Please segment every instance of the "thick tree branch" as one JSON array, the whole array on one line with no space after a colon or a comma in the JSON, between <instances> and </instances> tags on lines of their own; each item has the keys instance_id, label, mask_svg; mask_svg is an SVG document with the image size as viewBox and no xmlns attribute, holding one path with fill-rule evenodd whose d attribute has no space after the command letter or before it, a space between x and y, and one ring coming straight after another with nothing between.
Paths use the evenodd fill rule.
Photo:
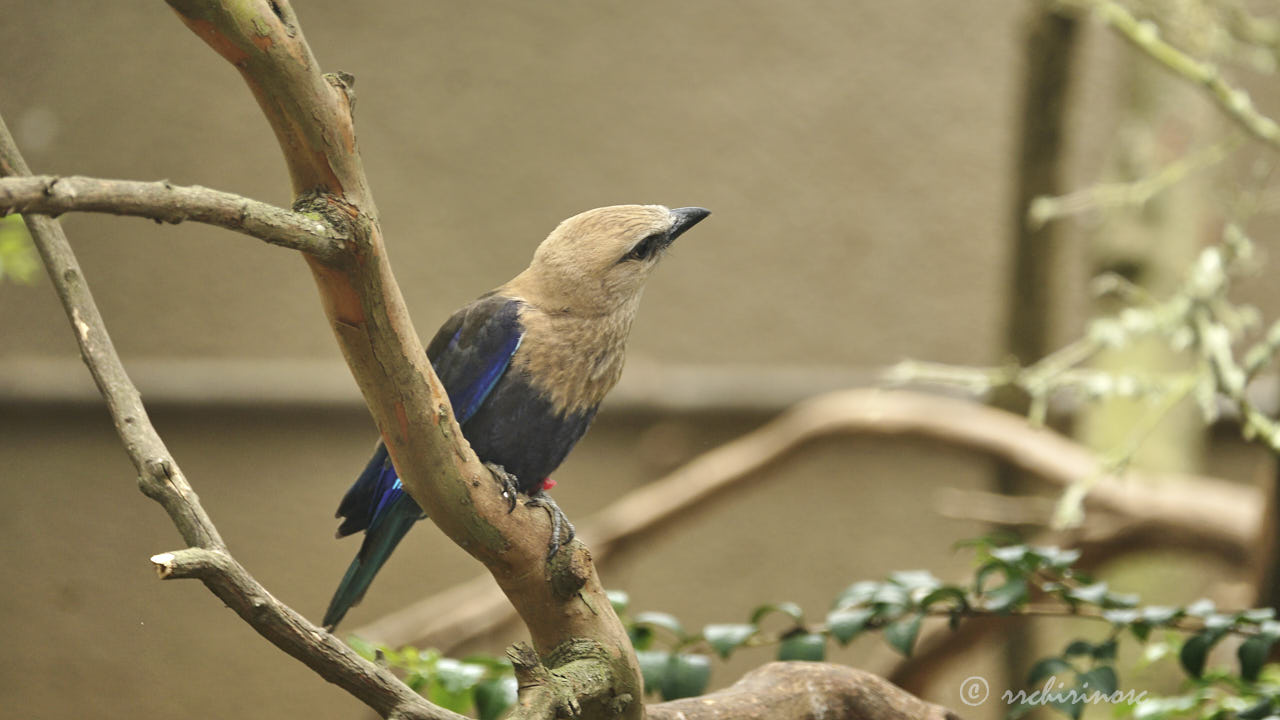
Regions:
<instances>
[{"instance_id":1,"label":"thick tree branch","mask_svg":"<svg viewBox=\"0 0 1280 720\"><path fill-rule=\"evenodd\" d=\"M58 222L41 215L27 215L23 217L73 328L84 360L99 387L125 449L138 472L141 490L164 507L190 549L153 557L165 577L197 577L266 639L383 714L437 720L462 717L431 705L384 669L371 663L273 597L228 554L225 545L188 482L150 422L136 387L132 384L116 352L72 250ZM0 117L0 169L5 175L30 173Z\"/></svg>"},{"instance_id":2,"label":"thick tree branch","mask_svg":"<svg viewBox=\"0 0 1280 720\"><path fill-rule=\"evenodd\" d=\"M684 699L648 706L648 720L771 720L777 718L792 720L821 720L827 718L848 718L860 720L959 720L959 716L944 707L923 701L880 677L850 667L821 663L793 662L775 662L754 670L726 689L700 697Z\"/></svg>"},{"instance_id":3,"label":"thick tree branch","mask_svg":"<svg viewBox=\"0 0 1280 720\"><path fill-rule=\"evenodd\" d=\"M350 252L328 264L308 258L334 333L408 492L454 542L485 564L526 623L535 647L549 668L560 650L586 640L606 652L591 659L609 679L613 698L630 700L619 716L634 719L642 716L640 671L632 647L599 582L585 546L572 542L549 563L544 558L551 527L544 512L524 507L510 514L493 478L466 443L414 329L386 255L376 210L356 147L352 115L352 78L343 74L323 76L287 0L249 0L234 3L211 0L167 0L189 27L242 73L276 135L291 173L297 208L317 212L350 240Z\"/></svg>"},{"instance_id":4,"label":"thick tree branch","mask_svg":"<svg viewBox=\"0 0 1280 720\"><path fill-rule=\"evenodd\" d=\"M173 224L189 221L213 225L254 237L269 243L301 251L323 260L332 258L342 249L341 238L320 220L233 194L196 186L175 186L166 181L144 182L83 177L35 176L0 178L0 216L10 213L39 214L55 217L66 212L93 212L140 217Z\"/></svg>"},{"instance_id":5,"label":"thick tree branch","mask_svg":"<svg viewBox=\"0 0 1280 720\"><path fill-rule=\"evenodd\" d=\"M811 440L838 435L910 435L985 452L1014 464L1050 484L1067 487L1083 478L1105 475L1103 467L1092 452L1056 432L1031 426L1023 417L973 401L908 391L856 389L822 395L800 404L760 428L709 451L662 478L633 491L578 524L581 536L589 543L597 563L627 544L639 541L701 504L746 480L761 469L787 457ZM1232 557L1244 552L1258 535L1262 499L1258 489L1209 477L1150 475L1131 470L1094 486L1085 499L1086 507L1116 514L1123 523L1146 529L1148 538L1156 528L1179 531L1166 536L1171 542L1188 543ZM429 597L354 630L355 635L394 645L415 643L447 650L483 635L514 617L492 583L482 576Z\"/></svg>"}]
</instances>

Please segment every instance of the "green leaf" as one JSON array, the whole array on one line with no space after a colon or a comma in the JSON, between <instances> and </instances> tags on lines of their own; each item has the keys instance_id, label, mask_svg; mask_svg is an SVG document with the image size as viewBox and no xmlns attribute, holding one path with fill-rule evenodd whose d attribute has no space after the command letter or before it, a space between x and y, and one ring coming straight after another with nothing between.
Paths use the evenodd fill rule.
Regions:
<instances>
[{"instance_id":1,"label":"green leaf","mask_svg":"<svg viewBox=\"0 0 1280 720\"><path fill-rule=\"evenodd\" d=\"M629 593L619 590L607 590L606 594L616 614L622 614L626 612L630 603Z\"/></svg>"},{"instance_id":2,"label":"green leaf","mask_svg":"<svg viewBox=\"0 0 1280 720\"><path fill-rule=\"evenodd\" d=\"M475 653L462 658L463 662L475 665L479 665L488 669L490 675L509 675L512 671L512 666L510 661L504 658L494 656L481 653Z\"/></svg>"},{"instance_id":3,"label":"green leaf","mask_svg":"<svg viewBox=\"0 0 1280 720\"><path fill-rule=\"evenodd\" d=\"M923 597L919 602L919 607L924 610L928 609L933 605L941 601L948 600L953 601L953 607L960 609L968 609L969 605L967 596L964 590L955 586L943 586L935 589Z\"/></svg>"},{"instance_id":4,"label":"green leaf","mask_svg":"<svg viewBox=\"0 0 1280 720\"><path fill-rule=\"evenodd\" d=\"M803 625L803 611L799 606L792 602L782 602L782 603L762 605L756 608L751 615L750 622L753 625L758 625L763 618L772 613L780 613L788 616L799 625Z\"/></svg>"},{"instance_id":5,"label":"green leaf","mask_svg":"<svg viewBox=\"0 0 1280 720\"><path fill-rule=\"evenodd\" d=\"M1061 673L1069 672L1074 673L1074 667L1062 657L1048 657L1037 662L1032 668L1027 677L1027 684L1031 686L1038 686L1041 682L1050 677L1056 676Z\"/></svg>"},{"instance_id":6,"label":"green leaf","mask_svg":"<svg viewBox=\"0 0 1280 720\"><path fill-rule=\"evenodd\" d=\"M1083 640L1075 640L1069 644L1063 654L1068 657L1077 656L1087 656L1092 657L1095 649L1093 644Z\"/></svg>"},{"instance_id":7,"label":"green leaf","mask_svg":"<svg viewBox=\"0 0 1280 720\"><path fill-rule=\"evenodd\" d=\"M1101 605L1106 608L1132 608L1136 606L1140 600L1140 596L1132 593L1107 593L1103 599Z\"/></svg>"},{"instance_id":8,"label":"green leaf","mask_svg":"<svg viewBox=\"0 0 1280 720\"><path fill-rule=\"evenodd\" d=\"M517 702L517 682L513 675L489 679L479 684L473 689L473 698L479 720L496 720Z\"/></svg>"},{"instance_id":9,"label":"green leaf","mask_svg":"<svg viewBox=\"0 0 1280 720\"><path fill-rule=\"evenodd\" d=\"M29 284L33 282L41 264L26 228L25 223L20 215L15 214L5 217L0 217L0 282L6 277L23 284Z\"/></svg>"},{"instance_id":10,"label":"green leaf","mask_svg":"<svg viewBox=\"0 0 1280 720\"><path fill-rule=\"evenodd\" d=\"M1236 620L1235 616L1215 612L1204 617L1204 628L1211 630L1224 630L1234 626Z\"/></svg>"},{"instance_id":11,"label":"green leaf","mask_svg":"<svg viewBox=\"0 0 1280 720\"><path fill-rule=\"evenodd\" d=\"M662 698L667 701L700 695L704 692L710 677L711 670L709 657L701 654L681 654L670 657L660 688Z\"/></svg>"},{"instance_id":12,"label":"green leaf","mask_svg":"<svg viewBox=\"0 0 1280 720\"><path fill-rule=\"evenodd\" d=\"M487 675L487 668L480 665L465 663L449 658L441 658L436 665L436 678L448 693L455 694L468 692Z\"/></svg>"},{"instance_id":13,"label":"green leaf","mask_svg":"<svg viewBox=\"0 0 1280 720\"><path fill-rule=\"evenodd\" d=\"M982 594L987 578L994 573L1000 572L1008 577L1007 571L1004 565L996 560L985 564L980 567L975 575L974 590L976 594Z\"/></svg>"},{"instance_id":14,"label":"green leaf","mask_svg":"<svg viewBox=\"0 0 1280 720\"><path fill-rule=\"evenodd\" d=\"M662 686L672 654L664 651L638 650L636 654L641 671L646 693L657 693Z\"/></svg>"},{"instance_id":15,"label":"green leaf","mask_svg":"<svg viewBox=\"0 0 1280 720\"><path fill-rule=\"evenodd\" d=\"M431 702L442 707L460 713L465 713L470 709L472 700L470 692L458 693L452 692L438 681L429 683L425 696Z\"/></svg>"},{"instance_id":16,"label":"green leaf","mask_svg":"<svg viewBox=\"0 0 1280 720\"><path fill-rule=\"evenodd\" d=\"M359 655L367 660L371 661L375 660L377 650L375 645L360 637L355 635L349 635L346 642L349 647Z\"/></svg>"},{"instance_id":17,"label":"green leaf","mask_svg":"<svg viewBox=\"0 0 1280 720\"><path fill-rule=\"evenodd\" d=\"M1112 666L1101 665L1079 675L1078 682L1082 694L1089 695L1095 690L1105 695L1110 695L1116 691L1118 686L1118 678Z\"/></svg>"},{"instance_id":18,"label":"green leaf","mask_svg":"<svg viewBox=\"0 0 1280 720\"><path fill-rule=\"evenodd\" d=\"M994 558L1007 565L1014 565L1023 561L1028 554L1029 548L1024 545L1013 545L1005 547L993 548L988 553Z\"/></svg>"},{"instance_id":19,"label":"green leaf","mask_svg":"<svg viewBox=\"0 0 1280 720\"><path fill-rule=\"evenodd\" d=\"M942 582L927 570L915 570L911 571L900 571L890 574L890 582L901 586L908 590L932 590L942 585Z\"/></svg>"},{"instance_id":20,"label":"green leaf","mask_svg":"<svg viewBox=\"0 0 1280 720\"><path fill-rule=\"evenodd\" d=\"M1241 669L1241 677L1250 682L1255 682L1258 678L1259 674L1269 655L1271 648L1276 643L1277 637L1262 635L1257 635L1247 639L1238 647L1237 654Z\"/></svg>"},{"instance_id":21,"label":"green leaf","mask_svg":"<svg viewBox=\"0 0 1280 720\"><path fill-rule=\"evenodd\" d=\"M1200 677L1203 673L1209 652L1224 633L1222 630L1206 630L1188 639L1183 645L1179 655L1180 662L1187 673L1194 677Z\"/></svg>"},{"instance_id":22,"label":"green leaf","mask_svg":"<svg viewBox=\"0 0 1280 720\"><path fill-rule=\"evenodd\" d=\"M730 653L741 645L758 631L756 626L748 624L712 624L704 627L702 634L707 643L723 658L727 659Z\"/></svg>"},{"instance_id":23,"label":"green leaf","mask_svg":"<svg viewBox=\"0 0 1280 720\"><path fill-rule=\"evenodd\" d=\"M1212 600L1208 599L1200 599L1187 606L1185 610L1185 614L1200 617L1205 617L1215 612L1216 606Z\"/></svg>"},{"instance_id":24,"label":"green leaf","mask_svg":"<svg viewBox=\"0 0 1280 720\"><path fill-rule=\"evenodd\" d=\"M870 602L891 612L899 612L910 603L910 592L905 588L899 585L886 583L880 586Z\"/></svg>"},{"instance_id":25,"label":"green leaf","mask_svg":"<svg viewBox=\"0 0 1280 720\"><path fill-rule=\"evenodd\" d=\"M632 624L627 627L627 631L633 646L637 651L646 650L650 648L653 642L654 636L654 632L651 627Z\"/></svg>"},{"instance_id":26,"label":"green leaf","mask_svg":"<svg viewBox=\"0 0 1280 720\"><path fill-rule=\"evenodd\" d=\"M826 619L828 631L842 646L846 645L859 633L864 629L867 623L874 615L874 611L866 608L835 611L828 614Z\"/></svg>"},{"instance_id":27,"label":"green leaf","mask_svg":"<svg viewBox=\"0 0 1280 720\"><path fill-rule=\"evenodd\" d=\"M862 604L871 600L879 589L880 583L869 581L860 581L849 586L835 600L832 608L843 608Z\"/></svg>"},{"instance_id":28,"label":"green leaf","mask_svg":"<svg viewBox=\"0 0 1280 720\"><path fill-rule=\"evenodd\" d=\"M1102 643L1095 645L1093 649L1092 656L1095 660L1112 660L1116 658L1117 645L1117 641L1113 638Z\"/></svg>"},{"instance_id":29,"label":"green leaf","mask_svg":"<svg viewBox=\"0 0 1280 720\"><path fill-rule=\"evenodd\" d=\"M778 649L777 658L780 661L796 660L801 661L821 661L825 659L826 643L826 637L816 633L798 632L787 636L781 642Z\"/></svg>"},{"instance_id":30,"label":"green leaf","mask_svg":"<svg viewBox=\"0 0 1280 720\"><path fill-rule=\"evenodd\" d=\"M1241 720L1263 720L1270 717L1273 705L1273 700L1269 697L1264 697L1252 705L1237 712L1235 717Z\"/></svg>"},{"instance_id":31,"label":"green leaf","mask_svg":"<svg viewBox=\"0 0 1280 720\"><path fill-rule=\"evenodd\" d=\"M1003 585L990 591L985 594L986 602L986 608L994 612L1007 612L1015 608L1028 598L1028 584L1026 578L1016 577L1011 579Z\"/></svg>"},{"instance_id":32,"label":"green leaf","mask_svg":"<svg viewBox=\"0 0 1280 720\"><path fill-rule=\"evenodd\" d=\"M917 614L889 624L883 630L886 641L906 657L910 657L911 653L919 632L923 615Z\"/></svg>"},{"instance_id":33,"label":"green leaf","mask_svg":"<svg viewBox=\"0 0 1280 720\"><path fill-rule=\"evenodd\" d=\"M430 677L423 672L414 670L407 673L405 677L405 683L413 690L421 694L430 681Z\"/></svg>"},{"instance_id":34,"label":"green leaf","mask_svg":"<svg viewBox=\"0 0 1280 720\"><path fill-rule=\"evenodd\" d=\"M1081 551L1077 549L1063 549L1055 547L1037 547L1035 549L1038 554L1043 557L1046 565L1051 568L1060 570L1069 567L1079 560L1081 555Z\"/></svg>"},{"instance_id":35,"label":"green leaf","mask_svg":"<svg viewBox=\"0 0 1280 720\"><path fill-rule=\"evenodd\" d=\"M1128 608L1118 609L1105 610L1101 613L1103 618L1118 626L1128 626L1135 622L1139 621L1141 614L1139 610Z\"/></svg>"},{"instance_id":36,"label":"green leaf","mask_svg":"<svg viewBox=\"0 0 1280 720\"><path fill-rule=\"evenodd\" d=\"M1142 616L1144 621L1152 625L1165 625L1170 623L1182 616L1183 612L1180 608L1157 606L1149 606L1142 609Z\"/></svg>"},{"instance_id":37,"label":"green leaf","mask_svg":"<svg viewBox=\"0 0 1280 720\"><path fill-rule=\"evenodd\" d=\"M679 639L684 640L686 634L680 622L671 614L659 612L644 612L635 615L634 620L635 625L661 628L669 632Z\"/></svg>"},{"instance_id":38,"label":"green leaf","mask_svg":"<svg viewBox=\"0 0 1280 720\"><path fill-rule=\"evenodd\" d=\"M1242 619L1252 623L1259 624L1276 617L1276 608L1267 607L1265 608L1258 608L1245 610L1240 614Z\"/></svg>"},{"instance_id":39,"label":"green leaf","mask_svg":"<svg viewBox=\"0 0 1280 720\"><path fill-rule=\"evenodd\" d=\"M1106 582L1099 582L1093 584L1071 589L1067 591L1068 598L1095 605L1101 605L1106 597L1108 586Z\"/></svg>"}]
</instances>

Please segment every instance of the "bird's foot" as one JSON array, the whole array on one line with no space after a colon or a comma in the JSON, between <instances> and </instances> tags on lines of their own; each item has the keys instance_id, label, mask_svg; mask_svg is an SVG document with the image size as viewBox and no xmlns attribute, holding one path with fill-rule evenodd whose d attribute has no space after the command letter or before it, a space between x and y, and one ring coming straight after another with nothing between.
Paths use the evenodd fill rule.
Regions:
<instances>
[{"instance_id":1,"label":"bird's foot","mask_svg":"<svg viewBox=\"0 0 1280 720\"><path fill-rule=\"evenodd\" d=\"M542 507L548 511L552 525L552 531L548 551L547 560L552 559L563 545L572 541L576 535L576 530L555 501L541 489L529 495L528 506ZM567 529L567 536L562 539Z\"/></svg>"},{"instance_id":2,"label":"bird's foot","mask_svg":"<svg viewBox=\"0 0 1280 720\"><path fill-rule=\"evenodd\" d=\"M515 475L507 472L504 467L495 463L485 463L485 465L490 471L502 487L502 497L508 501L508 513L513 512L517 505L517 497L519 490L519 485L518 480Z\"/></svg>"}]
</instances>

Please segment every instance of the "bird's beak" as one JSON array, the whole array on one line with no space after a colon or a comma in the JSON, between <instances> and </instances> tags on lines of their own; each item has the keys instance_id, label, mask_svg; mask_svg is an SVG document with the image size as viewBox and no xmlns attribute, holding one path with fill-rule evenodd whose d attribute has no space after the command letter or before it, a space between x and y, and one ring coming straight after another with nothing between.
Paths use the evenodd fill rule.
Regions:
<instances>
[{"instance_id":1,"label":"bird's beak","mask_svg":"<svg viewBox=\"0 0 1280 720\"><path fill-rule=\"evenodd\" d=\"M684 207L670 210L674 221L669 232L669 239L674 240L683 233L711 214L709 210L699 207Z\"/></svg>"}]
</instances>

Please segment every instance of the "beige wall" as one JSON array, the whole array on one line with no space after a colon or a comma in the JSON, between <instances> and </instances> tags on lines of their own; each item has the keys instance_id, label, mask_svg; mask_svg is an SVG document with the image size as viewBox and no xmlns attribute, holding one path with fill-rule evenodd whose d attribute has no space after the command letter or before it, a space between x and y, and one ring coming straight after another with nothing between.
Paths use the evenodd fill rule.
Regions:
<instances>
[{"instance_id":1,"label":"beige wall","mask_svg":"<svg viewBox=\"0 0 1280 720\"><path fill-rule=\"evenodd\" d=\"M428 335L452 308L516 273L554 223L585 208L624 201L707 206L715 215L683 240L650 285L631 348L633 368L694 368L715 379L740 364L811 380L817 369L860 372L907 356L958 362L996 362L1002 311L1008 188L1019 76L1021 2L843 2L433 2L299 2L298 13L324 68L356 74L360 141L399 280L421 331ZM258 639L196 583L156 583L145 558L178 542L159 509L139 494L101 408L41 401L84 383L70 335L46 281L0 288L0 462L0 610L8 651L0 655L0 696L14 717L356 717L359 705ZM332 541L332 509L372 443L371 424L357 406L302 262L288 252L223 232L121 219L68 217L65 224L125 361L144 368L143 395L162 402L155 419L236 553L283 600L316 618L355 546ZM0 2L0 109L37 171L196 183L287 204L289 187L273 139L236 75L158 3ZM695 514L602 570L608 585L630 590L639 608L674 611L691 624L742 619L756 602L794 598L818 615L845 584L912 566L955 577L967 567L949 543L978 531L976 524L940 520L929 510L933 488L984 483L985 462L921 445L870 442L822 442L713 509ZM653 415L636 411L637 400L609 411L558 475L560 503L576 518L681 460L763 420L763 415ZM472 563L424 523L351 618L357 624L475 573ZM1076 134L1076 175L1091 174L1106 122L1104 48L1091 41ZM305 403L306 385L274 409L255 404L255 366L279 375L319 367L327 403ZM1060 337L1078 327L1080 263L1066 258ZM654 460L647 432L671 422L681 445ZM716 673L718 684L765 657L762 652ZM955 690L944 677L932 697L955 706ZM763 392L753 369L736 391ZM677 394L693 397L706 383L695 376ZM841 657L865 665L872 644ZM181 404L232 396L230 406ZM630 396L662 395L660 382Z\"/></svg>"}]
</instances>

